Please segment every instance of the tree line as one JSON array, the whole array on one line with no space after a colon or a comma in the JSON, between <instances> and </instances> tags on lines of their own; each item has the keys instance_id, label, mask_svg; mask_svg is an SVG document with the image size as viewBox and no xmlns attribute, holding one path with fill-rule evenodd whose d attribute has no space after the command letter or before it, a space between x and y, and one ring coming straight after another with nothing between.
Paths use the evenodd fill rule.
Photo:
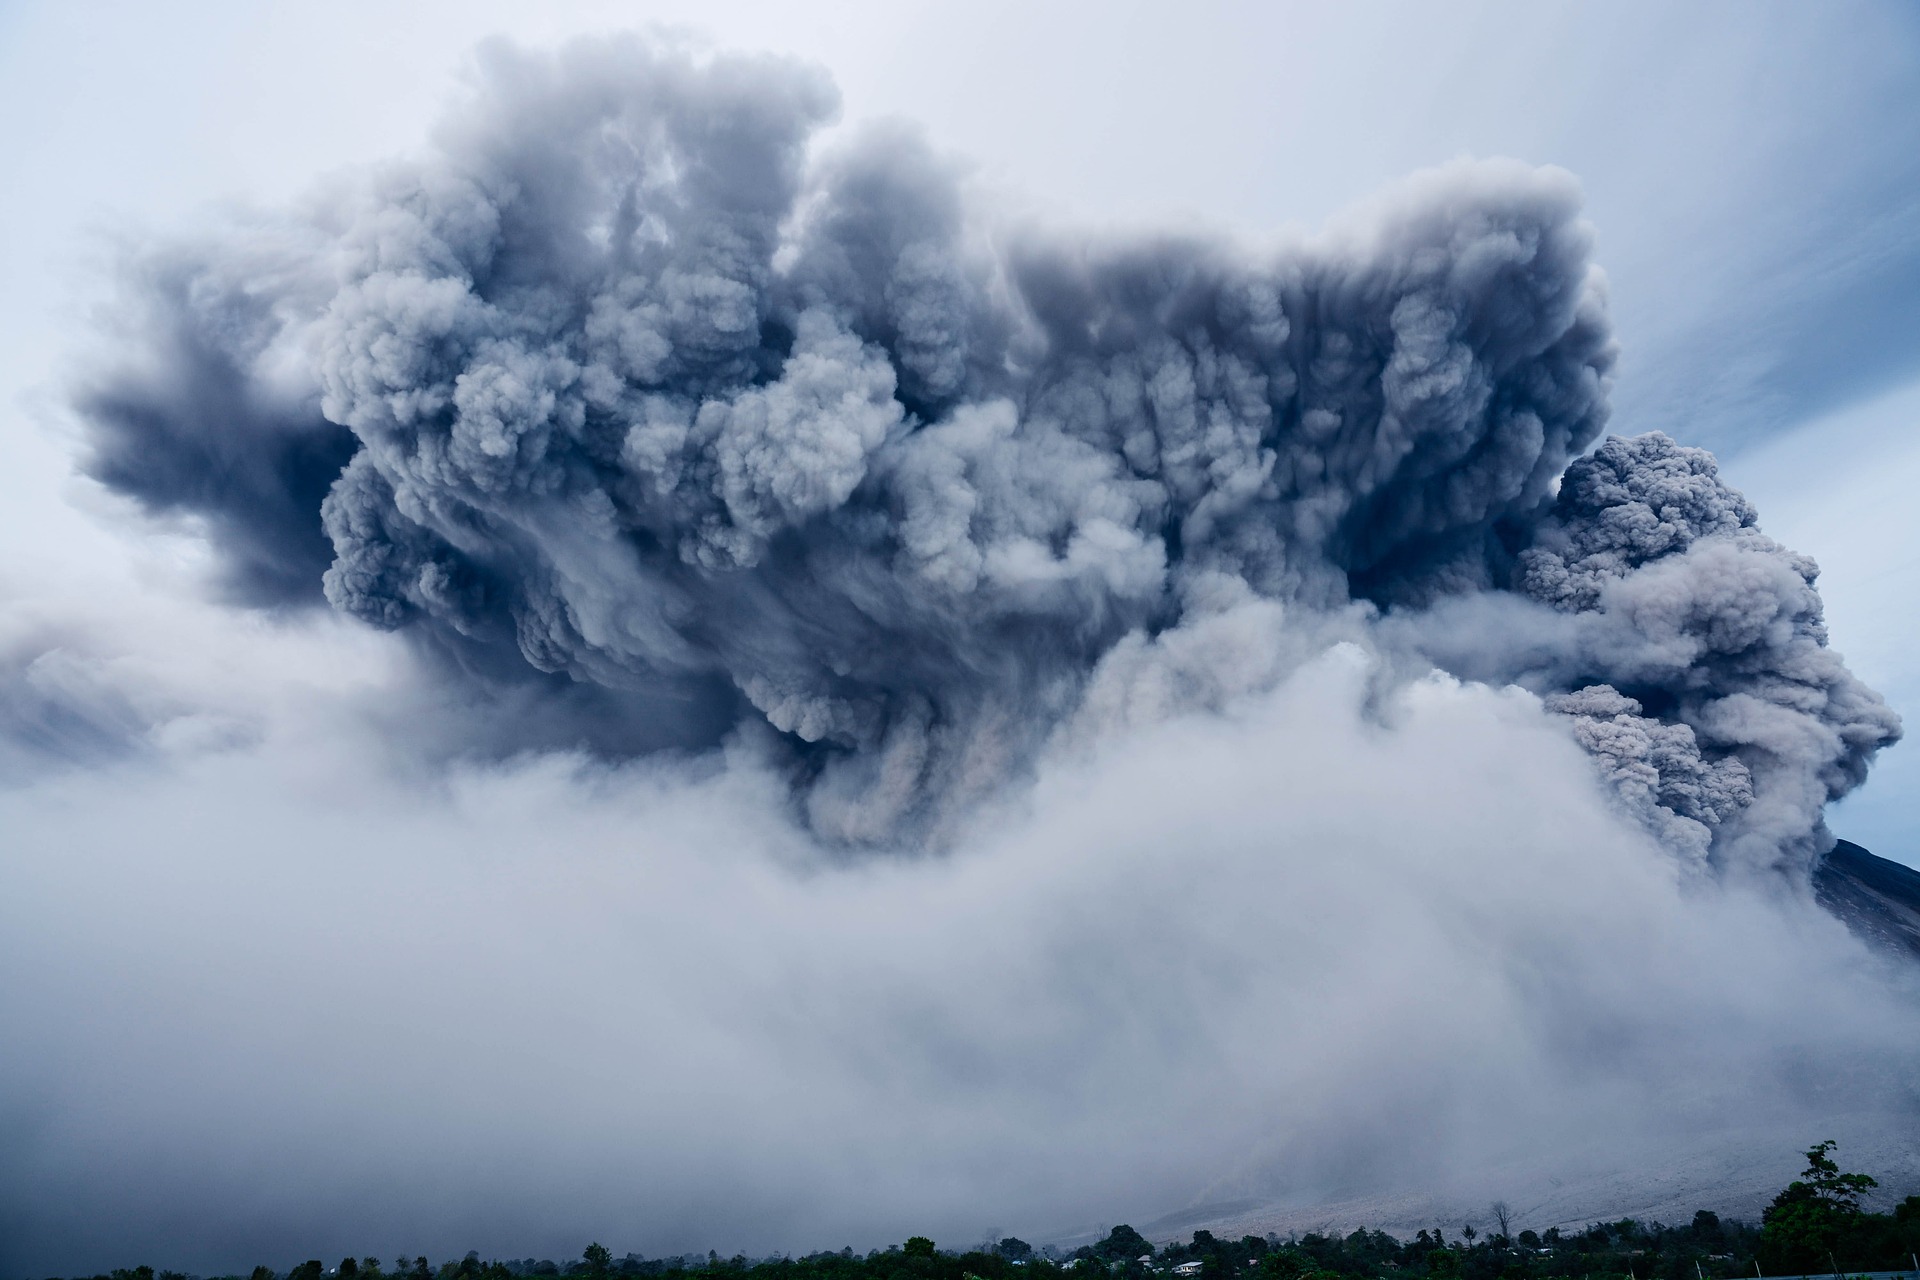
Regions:
<instances>
[{"instance_id":1,"label":"tree line","mask_svg":"<svg viewBox=\"0 0 1920 1280\"><path fill-rule=\"evenodd\" d=\"M1178 1269L1201 1280L1736 1280L1757 1275L1823 1277L1920 1268L1920 1195L1909 1195L1886 1213L1867 1210L1861 1199L1879 1185L1871 1176L1840 1170L1830 1140L1807 1150L1807 1170L1773 1199L1756 1227L1702 1210L1681 1227L1624 1219L1571 1231L1511 1231L1511 1214L1503 1203L1490 1207L1495 1229L1484 1233L1465 1223L1451 1239L1440 1226L1403 1240L1382 1231L1218 1239L1206 1229L1158 1248L1130 1225L1116 1226L1099 1242L1072 1250L1037 1249L1013 1236L966 1250L940 1250L932 1239L918 1235L886 1250L822 1252L799 1257L615 1257L596 1241L577 1260L482 1260L476 1252L435 1265L424 1256L391 1260L347 1257L331 1268L315 1258L281 1272L264 1265L219 1280L520 1280L553 1277L593 1280L653 1276L668 1280L1090 1280L1146 1280ZM143 1266L75 1280L201 1280L181 1273Z\"/></svg>"}]
</instances>

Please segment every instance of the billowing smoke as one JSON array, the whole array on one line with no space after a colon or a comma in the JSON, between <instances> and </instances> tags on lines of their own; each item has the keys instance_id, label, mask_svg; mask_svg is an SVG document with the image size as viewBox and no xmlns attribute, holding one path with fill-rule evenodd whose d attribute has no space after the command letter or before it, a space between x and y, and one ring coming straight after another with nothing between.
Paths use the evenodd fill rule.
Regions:
<instances>
[{"instance_id":1,"label":"billowing smoke","mask_svg":"<svg viewBox=\"0 0 1920 1280\"><path fill-rule=\"evenodd\" d=\"M1712 456L1656 433L1635 439L1614 438L1568 467L1554 503L1518 553L1509 592L1441 603L1419 619L1390 619L1419 649L1452 670L1485 679L1516 681L1547 695L1547 706L1571 717L1575 735L1599 761L1622 797L1684 860L1743 868L1808 867L1830 842L1820 816L1826 803L1858 786L1875 751L1899 737L1898 718L1828 648L1814 564L1761 534L1752 505L1720 480Z\"/></svg>"},{"instance_id":2,"label":"billowing smoke","mask_svg":"<svg viewBox=\"0 0 1920 1280\"><path fill-rule=\"evenodd\" d=\"M836 109L833 88L807 68L612 41L543 56L493 49L482 84L427 160L375 173L308 210L136 263L127 354L80 397L96 441L91 473L157 511L201 515L237 597L261 605L319 602L418 639L486 698L532 683L549 713L496 726L500 749L583 742L618 753L711 745L741 730L782 759L814 830L855 844L934 840L1075 714L1102 658L1192 626L1234 594L1324 616L1390 616L1416 652L1474 677L1548 693L1633 806L1688 860L1809 864L1825 840L1819 814L1898 733L1895 717L1826 649L1812 564L1769 543L1705 455L1650 436L1574 461L1601 436L1615 351L1573 179L1511 163L1463 163L1416 178L1349 230L1309 243L1259 249L1191 238L1107 242L1009 231L968 213L953 173L908 132L880 129L817 155L810 143ZM1546 606L1489 645L1467 618L1519 613Z\"/></svg>"},{"instance_id":3,"label":"billowing smoke","mask_svg":"<svg viewBox=\"0 0 1920 1280\"><path fill-rule=\"evenodd\" d=\"M613 39L545 55L495 48L428 159L341 180L306 203L134 256L108 343L76 395L97 480L205 536L232 610L142 580L9 612L0 660L0 1019L21 1051L0 1055L0 1270L74 1273L146 1260L218 1271L352 1250L573 1254L587 1238L652 1252L882 1245L923 1229L956 1244L998 1227L1040 1238L1206 1203L1434 1194L1518 1202L1527 1226L1646 1210L1628 1170L1702 1169L1683 1204L1744 1211L1807 1142L1835 1134L1889 1182L1914 1176L1913 973L1867 951L1804 892L1829 801L1855 786L1898 722L1827 646L1812 564L1769 541L1707 455L1661 436L1603 438L1615 351L1573 179L1513 163L1460 163L1421 176L1318 237L1270 244L1077 236L999 221L916 135L895 126L827 137L834 91L806 68Z\"/></svg>"},{"instance_id":4,"label":"billowing smoke","mask_svg":"<svg viewBox=\"0 0 1920 1280\"><path fill-rule=\"evenodd\" d=\"M1587 619L1578 658L1619 688L1632 690L1642 707L1605 684L1573 694L1561 708L1578 717L1580 738L1617 767L1656 774L1661 808L1707 829L1690 833L1704 857L1708 831L1720 827L1736 861L1764 865L1775 850L1797 844L1804 855L1823 806L1860 784L1873 753L1898 735L1898 721L1828 647L1812 561L1787 551L1758 532L1753 506L1719 481L1711 457L1656 435L1613 441L1569 468L1552 514L1520 557L1519 587L1526 594ZM1627 746L1602 726L1649 735L1649 747Z\"/></svg>"}]
</instances>

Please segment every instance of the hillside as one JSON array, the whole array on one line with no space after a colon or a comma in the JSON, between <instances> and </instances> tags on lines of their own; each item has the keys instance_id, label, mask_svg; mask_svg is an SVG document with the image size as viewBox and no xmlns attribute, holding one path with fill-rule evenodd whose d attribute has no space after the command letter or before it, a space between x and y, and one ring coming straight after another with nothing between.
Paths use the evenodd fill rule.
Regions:
<instances>
[{"instance_id":1,"label":"hillside","mask_svg":"<svg viewBox=\"0 0 1920 1280\"><path fill-rule=\"evenodd\" d=\"M1920 871L1877 856L1862 847L1841 839L1816 871L1814 882L1818 901L1859 936L1873 944L1920 960Z\"/></svg>"}]
</instances>

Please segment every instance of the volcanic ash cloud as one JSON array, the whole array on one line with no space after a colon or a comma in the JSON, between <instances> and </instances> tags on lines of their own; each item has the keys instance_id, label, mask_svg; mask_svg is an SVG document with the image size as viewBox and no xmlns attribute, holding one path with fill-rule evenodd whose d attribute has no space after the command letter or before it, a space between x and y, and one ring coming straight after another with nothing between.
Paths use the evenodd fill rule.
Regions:
<instances>
[{"instance_id":1,"label":"volcanic ash cloud","mask_svg":"<svg viewBox=\"0 0 1920 1280\"><path fill-rule=\"evenodd\" d=\"M1913 991L1811 904L1824 804L1855 786L1898 722L1827 646L1813 564L1770 541L1708 455L1658 435L1603 439L1615 349L1573 179L1513 163L1462 163L1416 177L1318 237L1276 244L1073 235L997 219L910 130L875 127L822 143L836 95L808 68L613 39L539 55L495 46L428 156L339 180L306 202L134 253L103 345L75 390L93 477L212 547L225 604L100 592L0 634L0 1019L23 1050L1 1056L0 1268L72 1275L142 1257L216 1273L313 1250L572 1255L589 1238L647 1251L834 1248L1006 1228L1034 1238L1220 1198L1446 1189L1519 1201L1522 1187L1717 1153L1731 1164L1833 1135L1892 1177L1915 1116Z\"/></svg>"},{"instance_id":2,"label":"volcanic ash cloud","mask_svg":"<svg viewBox=\"0 0 1920 1280\"><path fill-rule=\"evenodd\" d=\"M1820 816L1898 733L1896 718L1827 648L1812 564L1770 542L1706 455L1656 435L1601 446L1615 349L1573 179L1510 162L1462 163L1422 175L1323 238L1261 249L1189 236L1115 240L1005 227L966 202L950 168L897 126L817 149L835 90L807 67L609 40L539 55L498 47L430 155L340 183L302 210L148 251L129 264L117 344L76 395L92 435L90 473L156 512L199 516L238 603L282 608L325 605L416 640L431 672L479 709L445 740L500 753L582 743L613 757L746 741L778 763L810 828L842 845L936 845L1061 732L1097 733L1089 693L1115 663L1156 665L1168 711L1248 680L1190 639L1225 610L1271 605L1267 625L1390 650L1395 673L1442 668L1542 695L1633 811L1686 865L1805 871L1829 841Z\"/></svg>"}]
</instances>

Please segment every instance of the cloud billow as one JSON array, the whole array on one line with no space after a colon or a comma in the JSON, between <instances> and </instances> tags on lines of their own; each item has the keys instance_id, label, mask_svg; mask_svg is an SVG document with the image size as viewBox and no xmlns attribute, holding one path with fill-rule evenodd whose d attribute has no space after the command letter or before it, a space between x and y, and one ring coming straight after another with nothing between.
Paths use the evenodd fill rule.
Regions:
<instances>
[{"instance_id":1,"label":"cloud billow","mask_svg":"<svg viewBox=\"0 0 1920 1280\"><path fill-rule=\"evenodd\" d=\"M1826 842L1821 807L1857 783L1898 722L1826 646L1811 564L1769 542L1705 455L1655 435L1601 446L1616 350L1573 179L1511 162L1460 163L1419 176L1342 230L1265 250L1200 238L1078 238L985 226L949 169L907 130L874 128L823 152L814 142L837 109L833 87L809 67L610 39L544 55L492 48L474 98L443 130L431 157L357 178L311 208L212 242L156 249L130 271L129 340L80 392L96 477L158 511L202 515L235 595L256 604L320 603L419 639L446 674L488 690L524 688L550 709L504 749L582 741L623 754L748 738L780 765L813 830L832 841L879 845L933 840L1063 733L1096 732L1123 668L1151 667L1167 689L1234 682L1203 637L1242 624L1325 633L1547 698L1640 818L1689 863L1808 866Z\"/></svg>"},{"instance_id":2,"label":"cloud billow","mask_svg":"<svg viewBox=\"0 0 1920 1280\"><path fill-rule=\"evenodd\" d=\"M1001 219L909 128L831 134L833 86L805 66L612 38L537 54L496 46L425 157L324 183L308 201L137 250L75 402L98 481L212 548L226 609L157 572L63 582L0 631L0 1022L26 1050L1 1060L0 1271L76 1275L146 1260L210 1273L352 1252L571 1256L589 1238L650 1253L790 1250L1014 1233L1038 1241L1177 1208L1378 1197L1339 1225L1398 1225L1552 1185L1566 1213L1752 1212L1811 1134L1838 1136L1889 1184L1913 1174L1914 969L1867 950L1808 891L1828 801L1854 787L1899 724L1827 644L1813 564L1771 542L1708 455L1662 436L1606 437L1615 346L1574 180L1513 162L1459 163L1416 176L1314 238L1078 235ZM1856 875L1852 922L1884 905Z\"/></svg>"}]
</instances>

